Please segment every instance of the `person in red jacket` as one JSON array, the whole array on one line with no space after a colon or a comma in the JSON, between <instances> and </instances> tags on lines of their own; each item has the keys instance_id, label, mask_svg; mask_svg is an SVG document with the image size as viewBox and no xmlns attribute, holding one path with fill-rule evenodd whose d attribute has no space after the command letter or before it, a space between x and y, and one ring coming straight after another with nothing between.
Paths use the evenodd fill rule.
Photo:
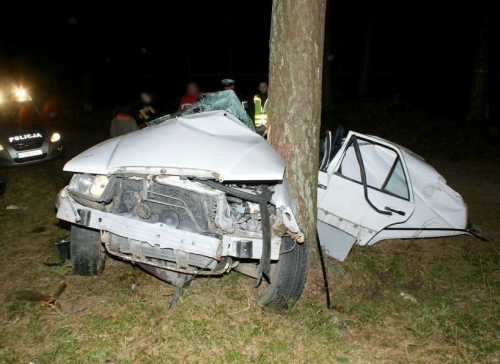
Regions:
<instances>
[{"instance_id":1,"label":"person in red jacket","mask_svg":"<svg viewBox=\"0 0 500 364\"><path fill-rule=\"evenodd\" d=\"M179 110L181 110L185 107L190 105L197 101L198 98L200 94L200 90L198 85L194 82L189 82L187 85L186 90L186 94L181 100L179 106Z\"/></svg>"}]
</instances>

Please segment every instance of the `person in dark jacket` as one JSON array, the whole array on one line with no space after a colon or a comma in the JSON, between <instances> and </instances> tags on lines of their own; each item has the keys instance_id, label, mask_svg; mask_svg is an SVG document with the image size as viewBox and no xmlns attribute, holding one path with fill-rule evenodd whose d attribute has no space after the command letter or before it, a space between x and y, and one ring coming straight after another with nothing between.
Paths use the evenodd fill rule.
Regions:
<instances>
[{"instance_id":1,"label":"person in dark jacket","mask_svg":"<svg viewBox=\"0 0 500 364\"><path fill-rule=\"evenodd\" d=\"M248 106L248 101L246 97L238 92L235 87L236 83L234 80L230 79L223 79L221 82L224 88L224 90L230 90L234 91L236 95L239 99L244 109L247 110L249 105Z\"/></svg>"},{"instance_id":2,"label":"person in dark jacket","mask_svg":"<svg viewBox=\"0 0 500 364\"><path fill-rule=\"evenodd\" d=\"M140 130L135 119L131 114L131 109L130 105L126 104L119 104L115 109L113 113L114 117L111 122L110 133L112 138L127 134L135 131Z\"/></svg>"}]
</instances>

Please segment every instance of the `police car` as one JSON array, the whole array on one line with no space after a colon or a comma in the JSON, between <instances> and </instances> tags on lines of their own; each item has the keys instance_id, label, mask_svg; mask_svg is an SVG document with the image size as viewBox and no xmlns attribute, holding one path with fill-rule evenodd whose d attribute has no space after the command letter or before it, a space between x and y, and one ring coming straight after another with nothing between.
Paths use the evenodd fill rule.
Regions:
<instances>
[{"instance_id":1,"label":"police car","mask_svg":"<svg viewBox=\"0 0 500 364\"><path fill-rule=\"evenodd\" d=\"M64 147L61 135L50 127L50 117L45 117L40 111L33 100L24 89L14 89L13 91L7 92L0 90L0 167L25 165L46 162L57 158L62 155Z\"/></svg>"}]
</instances>

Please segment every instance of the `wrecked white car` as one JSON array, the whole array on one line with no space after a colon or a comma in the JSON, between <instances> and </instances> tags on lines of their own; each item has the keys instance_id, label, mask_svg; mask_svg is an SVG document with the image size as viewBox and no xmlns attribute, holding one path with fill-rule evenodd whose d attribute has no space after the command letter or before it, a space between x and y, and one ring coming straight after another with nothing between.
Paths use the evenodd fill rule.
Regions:
<instances>
[{"instance_id":1,"label":"wrecked white car","mask_svg":"<svg viewBox=\"0 0 500 364\"><path fill-rule=\"evenodd\" d=\"M318 216L317 229L320 242L330 256L343 261L353 245L371 245L385 239L426 238L451 236L463 234L472 235L484 240L479 234L479 230L468 222L468 209L461 196L446 184L446 180L421 157L401 146L377 137L351 132L343 139L343 128L339 128L333 139L329 132L325 141L324 154L320 164L318 179Z\"/></svg>"},{"instance_id":2,"label":"wrecked white car","mask_svg":"<svg viewBox=\"0 0 500 364\"><path fill-rule=\"evenodd\" d=\"M68 162L63 169L75 173L69 185L59 193L57 203L57 217L72 223L70 250L75 274L83 275L98 275L104 267L105 252L135 264L166 282L182 287L195 276L220 275L235 270L255 278L260 290L259 297L262 303L276 307L286 307L290 300L300 295L306 277L307 249L303 234L294 217L295 204L288 194L287 183L283 179L285 164L283 160L253 128L252 122L232 91L210 94L201 101L173 117L167 116L155 121L145 129L106 141L82 153Z\"/></svg>"},{"instance_id":3,"label":"wrecked white car","mask_svg":"<svg viewBox=\"0 0 500 364\"><path fill-rule=\"evenodd\" d=\"M295 220L296 204L289 194L284 174L285 162L253 129L253 125L232 91L207 94L203 99L177 114L158 119L142 130L106 141L84 152L67 163L63 170L75 173L69 185L58 194L57 217L71 223L71 255L75 274L94 275L101 273L104 266L105 252L135 264L164 281L181 287L197 276L221 275L234 270L255 278L260 300L265 305L284 308L301 294L306 275L308 254L302 230ZM466 233L467 209L460 196L448 186L435 170L414 154L382 139L351 133L344 139L338 132L334 141L328 139L319 174L318 229L320 240L329 255L341 260L345 258L353 244L372 244L383 239L442 236Z\"/></svg>"}]
</instances>

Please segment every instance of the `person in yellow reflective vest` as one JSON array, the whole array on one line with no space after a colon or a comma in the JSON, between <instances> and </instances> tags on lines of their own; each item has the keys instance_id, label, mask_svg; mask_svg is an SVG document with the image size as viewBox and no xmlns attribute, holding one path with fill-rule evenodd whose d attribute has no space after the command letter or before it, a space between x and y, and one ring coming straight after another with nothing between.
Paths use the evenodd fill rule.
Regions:
<instances>
[{"instance_id":1,"label":"person in yellow reflective vest","mask_svg":"<svg viewBox=\"0 0 500 364\"><path fill-rule=\"evenodd\" d=\"M139 127L142 129L146 125L145 123L161 116L162 115L156 102L155 95L153 92L148 91L144 91L140 94L140 98L139 100L141 109L139 110L138 117Z\"/></svg>"},{"instance_id":2,"label":"person in yellow reflective vest","mask_svg":"<svg viewBox=\"0 0 500 364\"><path fill-rule=\"evenodd\" d=\"M254 122L256 130L259 134L264 134L266 130L267 124L268 102L268 83L264 81L259 83L259 93L254 96L254 111L255 113L254 118Z\"/></svg>"}]
</instances>

